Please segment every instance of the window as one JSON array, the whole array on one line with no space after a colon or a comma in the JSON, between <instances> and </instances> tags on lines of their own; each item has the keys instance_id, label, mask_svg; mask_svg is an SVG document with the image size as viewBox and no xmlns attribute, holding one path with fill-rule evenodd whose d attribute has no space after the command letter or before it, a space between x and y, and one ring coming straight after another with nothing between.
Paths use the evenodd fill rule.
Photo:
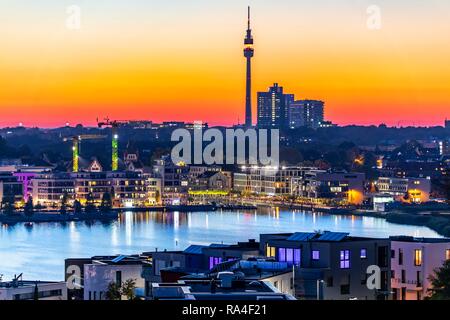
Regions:
<instances>
[{"instance_id":1,"label":"window","mask_svg":"<svg viewBox=\"0 0 450 320\"><path fill-rule=\"evenodd\" d=\"M421 249L417 249L415 250L414 261L414 265L417 266L421 266L422 264L422 251Z\"/></svg>"},{"instance_id":2,"label":"window","mask_svg":"<svg viewBox=\"0 0 450 320\"><path fill-rule=\"evenodd\" d=\"M403 265L403 249L399 249L398 262L399 265Z\"/></svg>"},{"instance_id":3,"label":"window","mask_svg":"<svg viewBox=\"0 0 450 320\"><path fill-rule=\"evenodd\" d=\"M301 250L299 249L294 249L294 265L299 266L301 265Z\"/></svg>"},{"instance_id":4,"label":"window","mask_svg":"<svg viewBox=\"0 0 450 320\"><path fill-rule=\"evenodd\" d=\"M293 257L294 259L293 253L293 249L289 248L287 248L286 251L286 261L288 262L292 262L294 261Z\"/></svg>"},{"instance_id":5,"label":"window","mask_svg":"<svg viewBox=\"0 0 450 320\"><path fill-rule=\"evenodd\" d=\"M117 285L121 285L122 283L122 273L121 271L117 271L116 274L116 283ZM95 294L94 292L94 296L95 297ZM94 298L94 300L96 299Z\"/></svg>"},{"instance_id":6,"label":"window","mask_svg":"<svg viewBox=\"0 0 450 320\"><path fill-rule=\"evenodd\" d=\"M340 290L342 295L346 295L350 294L350 285L348 284L346 285L341 285L341 286Z\"/></svg>"},{"instance_id":7,"label":"window","mask_svg":"<svg viewBox=\"0 0 450 320\"><path fill-rule=\"evenodd\" d=\"M394 279L395 279L395 270L391 270L391 278Z\"/></svg>"},{"instance_id":8,"label":"window","mask_svg":"<svg viewBox=\"0 0 450 320\"><path fill-rule=\"evenodd\" d=\"M284 248L278 248L278 261L283 262L287 262L300 267L301 253L300 249Z\"/></svg>"},{"instance_id":9,"label":"window","mask_svg":"<svg viewBox=\"0 0 450 320\"><path fill-rule=\"evenodd\" d=\"M447 249L446 252L446 260L450 260L450 249Z\"/></svg>"},{"instance_id":10,"label":"window","mask_svg":"<svg viewBox=\"0 0 450 320\"><path fill-rule=\"evenodd\" d=\"M327 283L327 287L333 287L333 277L328 277L326 283Z\"/></svg>"},{"instance_id":11,"label":"window","mask_svg":"<svg viewBox=\"0 0 450 320\"><path fill-rule=\"evenodd\" d=\"M279 248L278 251L278 256L279 254L278 260L281 262L286 262L286 249L284 248Z\"/></svg>"},{"instance_id":12,"label":"window","mask_svg":"<svg viewBox=\"0 0 450 320\"><path fill-rule=\"evenodd\" d=\"M394 259L395 257L395 250L391 250L391 258Z\"/></svg>"},{"instance_id":13,"label":"window","mask_svg":"<svg viewBox=\"0 0 450 320\"><path fill-rule=\"evenodd\" d=\"M417 271L416 276L416 286L418 287L422 287L422 275L421 271Z\"/></svg>"},{"instance_id":14,"label":"window","mask_svg":"<svg viewBox=\"0 0 450 320\"><path fill-rule=\"evenodd\" d=\"M367 249L361 249L360 254L360 258L363 259L367 259Z\"/></svg>"},{"instance_id":15,"label":"window","mask_svg":"<svg viewBox=\"0 0 450 320\"><path fill-rule=\"evenodd\" d=\"M268 245L266 245L266 256L270 258L271 257L275 257L275 248Z\"/></svg>"},{"instance_id":16,"label":"window","mask_svg":"<svg viewBox=\"0 0 450 320\"><path fill-rule=\"evenodd\" d=\"M312 253L312 260L320 260L320 251L316 250L313 250Z\"/></svg>"},{"instance_id":17,"label":"window","mask_svg":"<svg viewBox=\"0 0 450 320\"><path fill-rule=\"evenodd\" d=\"M340 268L343 269L349 269L350 267L350 251L348 250L341 250L340 253Z\"/></svg>"},{"instance_id":18,"label":"window","mask_svg":"<svg viewBox=\"0 0 450 320\"><path fill-rule=\"evenodd\" d=\"M406 272L405 270L401 270L401 281L402 283L406 283Z\"/></svg>"},{"instance_id":19,"label":"window","mask_svg":"<svg viewBox=\"0 0 450 320\"><path fill-rule=\"evenodd\" d=\"M220 257L209 257L209 268L211 269L218 264L222 263L223 259Z\"/></svg>"}]
</instances>

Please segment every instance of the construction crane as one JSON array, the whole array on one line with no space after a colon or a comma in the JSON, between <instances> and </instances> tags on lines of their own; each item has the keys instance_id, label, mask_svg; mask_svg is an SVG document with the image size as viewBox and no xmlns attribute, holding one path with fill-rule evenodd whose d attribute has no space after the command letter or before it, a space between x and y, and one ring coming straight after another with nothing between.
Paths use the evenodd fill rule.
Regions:
<instances>
[{"instance_id":1,"label":"construction crane","mask_svg":"<svg viewBox=\"0 0 450 320\"><path fill-rule=\"evenodd\" d=\"M108 136L102 135L77 135L75 136L67 137L63 138L63 141L72 141L72 156L73 160L72 167L73 172L78 172L79 170L79 162L80 144L82 140L88 140L103 139L107 137Z\"/></svg>"},{"instance_id":2,"label":"construction crane","mask_svg":"<svg viewBox=\"0 0 450 320\"><path fill-rule=\"evenodd\" d=\"M118 169L118 162L119 158L118 153L118 139L119 141L118 128L121 126L127 125L131 121L119 120L114 120L112 121L107 118L102 122L98 122L98 118L97 121L99 129L100 128L107 127L111 127L112 133L112 166L111 164L112 171L117 171Z\"/></svg>"}]
</instances>

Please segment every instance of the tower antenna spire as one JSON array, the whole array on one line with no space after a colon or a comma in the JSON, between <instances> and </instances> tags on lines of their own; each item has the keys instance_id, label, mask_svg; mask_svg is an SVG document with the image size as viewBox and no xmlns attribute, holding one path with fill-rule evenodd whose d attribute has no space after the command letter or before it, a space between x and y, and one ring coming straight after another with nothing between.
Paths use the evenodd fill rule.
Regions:
<instances>
[{"instance_id":1,"label":"tower antenna spire","mask_svg":"<svg viewBox=\"0 0 450 320\"><path fill-rule=\"evenodd\" d=\"M254 50L253 46L254 42L252 34L251 25L251 15L250 6L248 6L248 28L246 32L246 36L244 42L244 56L246 59L247 64L246 77L246 92L245 125L247 127L252 127L252 110L251 93L252 95L251 86L251 60L254 55Z\"/></svg>"}]
</instances>

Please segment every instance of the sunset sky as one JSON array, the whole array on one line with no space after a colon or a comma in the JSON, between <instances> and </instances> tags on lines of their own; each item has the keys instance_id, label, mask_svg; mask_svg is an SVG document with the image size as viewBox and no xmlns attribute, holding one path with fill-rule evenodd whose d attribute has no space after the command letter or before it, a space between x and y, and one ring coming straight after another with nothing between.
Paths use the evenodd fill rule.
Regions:
<instances>
[{"instance_id":1,"label":"sunset sky","mask_svg":"<svg viewBox=\"0 0 450 320\"><path fill-rule=\"evenodd\" d=\"M0 127L22 123L27 126L61 126L66 122L93 125L97 117L121 120L186 121L202 120L211 124L234 124L244 120L245 92L245 59L242 51L246 25L246 5L252 6L255 55L253 62L253 103L256 116L256 92L265 90L276 81L299 99L320 99L326 102L326 118L340 124L441 125L446 117L450 118L450 0L314 0L157 0L38 0L0 0ZM381 8L382 30L370 30L367 26L367 6L375 4ZM81 9L81 30L71 30L66 27L68 5L79 5Z\"/></svg>"}]
</instances>

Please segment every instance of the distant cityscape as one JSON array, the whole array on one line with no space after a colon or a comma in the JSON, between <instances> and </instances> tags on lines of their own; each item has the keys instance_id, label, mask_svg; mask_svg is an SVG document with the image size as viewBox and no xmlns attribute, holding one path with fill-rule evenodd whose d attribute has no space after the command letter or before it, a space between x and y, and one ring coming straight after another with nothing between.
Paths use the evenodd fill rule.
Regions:
<instances>
[{"instance_id":1,"label":"distant cityscape","mask_svg":"<svg viewBox=\"0 0 450 320\"><path fill-rule=\"evenodd\" d=\"M18 225L26 227L29 232L44 224L115 223L126 214L157 212L164 214L207 212L213 214L231 212L258 215L262 207L275 211L286 210L294 215L300 212L356 219L368 217L399 225L424 227L437 233L435 238L393 234L388 237L366 237L333 230L317 230L311 225L308 231L261 233L258 239L237 239L231 244L219 239L214 243L192 244L185 248L118 254L110 252L94 256L72 257L62 252L61 277L52 281L31 279L20 269L12 279L0 279L0 300L297 300L421 300L442 297L437 279L450 269L450 120L443 120L443 125L434 127L338 126L326 118L326 97L298 99L277 82L256 96L256 124L252 124L252 59L255 54L249 7L244 52L246 72L245 122L232 128L246 130L280 130L280 164L276 166L245 164L190 164L173 161L170 155L174 143L170 138L175 129L204 130L212 127L203 122L171 122L155 123L150 120L98 120L98 127L85 127L81 124L52 128L9 127L0 129L0 225L8 231ZM38 261L33 261L33 268L40 268ZM220 133L228 128L216 126ZM6 236L0 235L0 241L8 241Z\"/></svg>"}]
</instances>

